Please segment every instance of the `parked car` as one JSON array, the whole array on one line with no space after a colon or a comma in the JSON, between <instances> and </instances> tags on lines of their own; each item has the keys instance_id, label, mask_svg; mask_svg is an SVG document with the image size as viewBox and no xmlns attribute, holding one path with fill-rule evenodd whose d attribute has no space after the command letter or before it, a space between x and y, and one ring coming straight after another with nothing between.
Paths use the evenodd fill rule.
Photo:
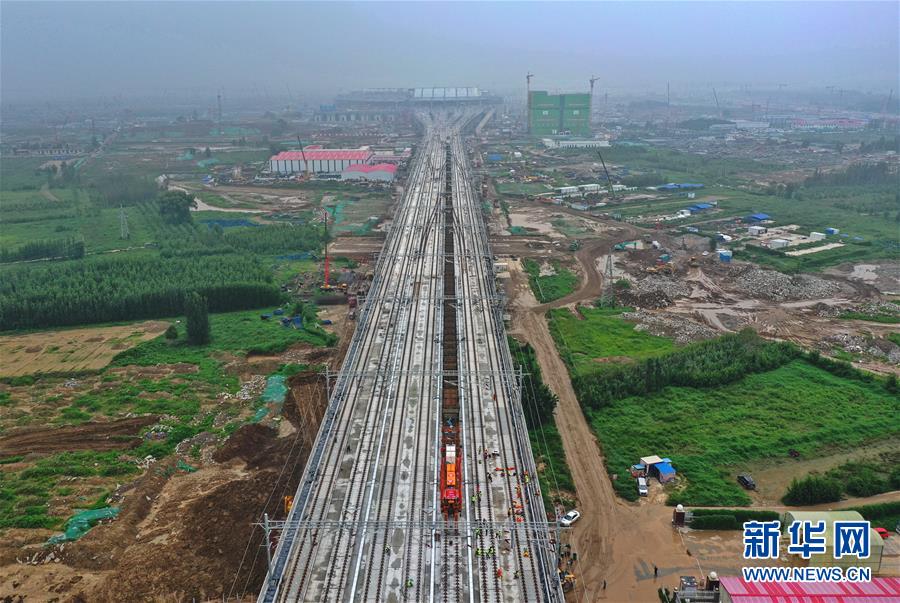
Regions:
<instances>
[{"instance_id":1,"label":"parked car","mask_svg":"<svg viewBox=\"0 0 900 603\"><path fill-rule=\"evenodd\" d=\"M743 487L748 490L756 490L756 484L752 477L748 474L741 474L737 476L738 483Z\"/></svg>"},{"instance_id":2,"label":"parked car","mask_svg":"<svg viewBox=\"0 0 900 603\"><path fill-rule=\"evenodd\" d=\"M638 477L637 480L637 484L638 492L640 496L648 496L648 488L647 481L645 477Z\"/></svg>"},{"instance_id":3,"label":"parked car","mask_svg":"<svg viewBox=\"0 0 900 603\"><path fill-rule=\"evenodd\" d=\"M570 510L559 520L559 524L564 527L568 527L575 523L581 516L580 512L576 510Z\"/></svg>"},{"instance_id":4,"label":"parked car","mask_svg":"<svg viewBox=\"0 0 900 603\"><path fill-rule=\"evenodd\" d=\"M890 537L890 532L885 528L881 527L876 527L875 530L881 537L884 541L885 540Z\"/></svg>"}]
</instances>

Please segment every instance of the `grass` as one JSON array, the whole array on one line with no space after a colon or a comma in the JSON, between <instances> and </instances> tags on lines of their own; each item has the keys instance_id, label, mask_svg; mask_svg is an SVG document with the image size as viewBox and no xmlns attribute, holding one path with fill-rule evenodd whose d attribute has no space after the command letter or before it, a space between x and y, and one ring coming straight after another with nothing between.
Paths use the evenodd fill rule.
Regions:
<instances>
[{"instance_id":1,"label":"grass","mask_svg":"<svg viewBox=\"0 0 900 603\"><path fill-rule=\"evenodd\" d=\"M505 182L503 183L497 183L495 187L498 193L502 195L513 196L527 196L545 194L552 192L551 188L545 184L541 183L525 182Z\"/></svg>"},{"instance_id":2,"label":"grass","mask_svg":"<svg viewBox=\"0 0 900 603\"><path fill-rule=\"evenodd\" d=\"M618 358L641 359L660 355L673 349L674 345L671 340L635 330L634 324L625 321L619 316L631 308L606 308L578 308L578 316L566 309L551 310L548 314L550 330L563 357L575 374L593 373L598 367L597 358Z\"/></svg>"},{"instance_id":3,"label":"grass","mask_svg":"<svg viewBox=\"0 0 900 603\"><path fill-rule=\"evenodd\" d=\"M842 263L881 259L895 259L900 257L900 250L887 245L875 244L862 245L858 244L849 244L844 246L802 256L788 256L781 252L750 246L746 246L742 249L735 252L734 257L744 261L751 261L758 264L768 266L785 273L812 272Z\"/></svg>"},{"instance_id":4,"label":"grass","mask_svg":"<svg viewBox=\"0 0 900 603\"><path fill-rule=\"evenodd\" d=\"M559 299L575 291L581 281L578 275L554 260L552 264L555 274L542 276L540 263L530 259L525 259L522 264L529 277L529 282L537 300L541 303L545 303Z\"/></svg>"},{"instance_id":5,"label":"grass","mask_svg":"<svg viewBox=\"0 0 900 603\"><path fill-rule=\"evenodd\" d=\"M181 372L150 378L106 370L97 386L73 398L69 404L54 411L56 417L46 420L51 424L76 424L97 418L152 414L161 416L160 424L167 435L162 439L147 439L130 451L61 453L44 457L19 470L0 472L0 528L58 529L73 508L88 508L105 499L109 488L141 470L130 460L152 455L159 460L171 455L179 443L202 432L210 432L223 437L234 430L239 422L233 421L214 429L213 422L221 407L208 406L222 392L236 393L239 385L238 376L227 373L222 362L227 354L275 353L303 340L321 346L335 339L314 324L308 331L282 327L278 322L260 320L258 312L249 311L210 315L212 342L203 346L190 346L185 343L183 325L179 325L179 339L172 342L161 336L120 354L112 362L113 367L132 365L183 364L197 366L196 372L188 366ZM279 369L279 374L290 376L306 367L288 363ZM20 454L0 460L3 465L26 460ZM36 385L34 378L29 382L22 380L21 386ZM5 403L11 397L4 391L2 398ZM70 500L75 493L83 495Z\"/></svg>"},{"instance_id":6,"label":"grass","mask_svg":"<svg viewBox=\"0 0 900 603\"><path fill-rule=\"evenodd\" d=\"M553 510L555 502L564 506L571 506L576 489L566 458L560 434L555 424L549 423L543 425L539 428L528 430L537 470L545 507L548 511Z\"/></svg>"},{"instance_id":7,"label":"grass","mask_svg":"<svg viewBox=\"0 0 900 603\"><path fill-rule=\"evenodd\" d=\"M839 318L845 319L860 320L883 323L884 324L900 324L900 315L896 314L878 313L878 314L855 312L845 312L840 314Z\"/></svg>"},{"instance_id":8,"label":"grass","mask_svg":"<svg viewBox=\"0 0 900 603\"><path fill-rule=\"evenodd\" d=\"M260 319L261 311L243 311L210 315L211 342L200 346L189 345L184 338L184 324L178 325L179 339L172 342L161 336L141 344L117 356L113 361L114 365L122 366L130 364L143 365L189 363L200 365L218 353L229 352L242 355L253 354L275 354L283 351L291 345L303 342L320 346L333 345L334 337L316 325L310 325L302 329L283 327L275 318L265 321Z\"/></svg>"},{"instance_id":9,"label":"grass","mask_svg":"<svg viewBox=\"0 0 900 603\"><path fill-rule=\"evenodd\" d=\"M798 449L804 457L813 457L824 449L856 449L868 441L900 435L900 428L888 418L898 413L898 401L877 382L863 382L841 378L799 359L772 371L751 375L735 383L715 388L666 387L656 394L619 400L600 410L586 412L589 422L602 441L610 473L627 474L627 468L643 455L656 454L672 458L681 478L681 483L670 491L668 503L706 506L749 505L749 498L733 479L738 469L761 459L783 456L789 449ZM626 488L633 489L630 480L619 480Z\"/></svg>"},{"instance_id":10,"label":"grass","mask_svg":"<svg viewBox=\"0 0 900 603\"><path fill-rule=\"evenodd\" d=\"M36 190L48 181L45 174L35 172L50 158L44 157L5 157L0 164L0 187L3 191ZM7 199L4 194L4 201Z\"/></svg>"},{"instance_id":11,"label":"grass","mask_svg":"<svg viewBox=\"0 0 900 603\"><path fill-rule=\"evenodd\" d=\"M158 240L162 226L155 204L127 207L125 211L128 221L129 239L121 239L120 212L119 208L102 208L92 205L85 191L78 189L56 189L52 192L63 202L58 209L31 212L16 210L11 217L0 207L0 215L4 220L0 242L3 247L12 248L37 240L65 239L69 238L84 239L87 254L139 246Z\"/></svg>"},{"instance_id":12,"label":"grass","mask_svg":"<svg viewBox=\"0 0 900 603\"><path fill-rule=\"evenodd\" d=\"M13 472L0 473L0 530L7 528L32 528L54 529L62 526L63 518L47 514L53 493L67 492L59 484L72 478L107 478L134 474L140 471L134 464L121 459L121 453L117 451L109 452L80 451L54 454L36 461L32 467ZM94 503L86 502L85 507L89 507Z\"/></svg>"}]
</instances>

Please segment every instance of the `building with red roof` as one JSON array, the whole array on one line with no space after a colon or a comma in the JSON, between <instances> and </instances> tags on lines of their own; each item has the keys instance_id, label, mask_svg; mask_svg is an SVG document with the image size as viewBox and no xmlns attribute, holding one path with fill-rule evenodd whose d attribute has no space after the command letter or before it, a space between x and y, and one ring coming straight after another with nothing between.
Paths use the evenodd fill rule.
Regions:
<instances>
[{"instance_id":1,"label":"building with red roof","mask_svg":"<svg viewBox=\"0 0 900 603\"><path fill-rule=\"evenodd\" d=\"M742 577L726 576L720 578L720 603L900 603L900 578L892 577L873 577L871 582L825 582L811 583L789 582L746 582Z\"/></svg>"},{"instance_id":2,"label":"building with red roof","mask_svg":"<svg viewBox=\"0 0 900 603\"><path fill-rule=\"evenodd\" d=\"M368 149L338 149L304 148L304 151L284 151L275 155L270 158L270 168L273 173L285 175L296 173L339 173L349 166L369 163L374 153Z\"/></svg>"},{"instance_id":3,"label":"building with red roof","mask_svg":"<svg viewBox=\"0 0 900 603\"><path fill-rule=\"evenodd\" d=\"M389 182L393 181L397 169L396 165L385 163L381 163L373 165L357 164L346 167L341 173L341 180L355 180L376 181Z\"/></svg>"}]
</instances>

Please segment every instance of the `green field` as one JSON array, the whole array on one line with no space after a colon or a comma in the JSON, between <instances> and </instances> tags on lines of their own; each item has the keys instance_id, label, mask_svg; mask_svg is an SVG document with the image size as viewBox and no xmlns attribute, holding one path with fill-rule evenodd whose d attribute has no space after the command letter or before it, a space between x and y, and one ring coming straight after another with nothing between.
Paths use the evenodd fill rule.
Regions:
<instances>
[{"instance_id":1,"label":"green field","mask_svg":"<svg viewBox=\"0 0 900 603\"><path fill-rule=\"evenodd\" d=\"M580 279L578 275L562 265L556 260L551 263L556 274L548 275L540 275L541 267L539 263L530 259L523 259L523 266L529 277L529 282L536 298L541 303L545 303L559 299L575 291L580 283Z\"/></svg>"},{"instance_id":2,"label":"green field","mask_svg":"<svg viewBox=\"0 0 900 603\"><path fill-rule=\"evenodd\" d=\"M631 360L653 357L671 351L675 345L667 338L658 337L634 329L634 324L625 321L620 318L621 313L629 309L625 308L605 309L579 307L577 316L567 309L552 310L548 313L550 330L563 358L576 374L589 374L602 365L596 360L607 358Z\"/></svg>"},{"instance_id":3,"label":"green field","mask_svg":"<svg viewBox=\"0 0 900 603\"><path fill-rule=\"evenodd\" d=\"M735 251L734 258L745 261L750 261L763 265L768 266L785 273L812 272L846 262L859 262L883 259L895 259L900 258L900 248L895 248L887 245L867 243L863 244L849 244L842 247L800 256L788 256L783 253L753 246L746 246Z\"/></svg>"},{"instance_id":4,"label":"green field","mask_svg":"<svg viewBox=\"0 0 900 603\"><path fill-rule=\"evenodd\" d=\"M284 328L276 321L261 321L257 311L210 315L212 342L202 346L189 346L184 340L183 322L179 327L179 339L173 341L161 336L118 355L110 367L95 375L81 375L77 391L70 390L63 385L64 377L39 377L15 380L0 399L4 408L2 432L6 425L75 425L94 420L105 420L150 414L161 416L157 425L149 427L165 437L146 438L138 447L129 450L105 452L87 451L58 453L27 460L24 467L0 472L0 530L11 527L58 529L73 510L103 505L109 491L142 471L133 462L150 454L159 461L172 454L179 442L203 432L222 439L254 416L263 405L262 400L221 399L222 394L236 394L240 379L225 367L230 360L252 353L274 354L294 344L333 345L334 337L324 332L313 319L308 321L309 329ZM43 400L38 410L25 412L17 407L38 395ZM15 456L0 459L0 464L21 463L25 457ZM288 375L297 371L294 364L281 372ZM145 376L138 367L146 367L150 372Z\"/></svg>"},{"instance_id":5,"label":"green field","mask_svg":"<svg viewBox=\"0 0 900 603\"><path fill-rule=\"evenodd\" d=\"M47 162L48 158L28 157L10 157L4 156L0 162L0 190L7 191L37 190L48 181L46 174L37 172L40 166Z\"/></svg>"},{"instance_id":6,"label":"green field","mask_svg":"<svg viewBox=\"0 0 900 603\"><path fill-rule=\"evenodd\" d=\"M528 196L544 194L553 190L547 185L542 183L516 182L506 182L502 183L497 183L495 187L498 193L502 195L515 196Z\"/></svg>"},{"instance_id":7,"label":"green field","mask_svg":"<svg viewBox=\"0 0 900 603\"><path fill-rule=\"evenodd\" d=\"M602 410L585 412L602 443L609 471L621 475L642 456L655 454L671 457L683 481L670 492L668 502L704 506L749 505L749 498L735 481L735 475L763 459L786 456L788 449L796 449L805 457L813 457L822 452L858 448L870 441L900 435L900 426L890 418L900 414L900 399L886 392L879 382L865 383L838 377L799 359L772 371L750 375L737 382L715 388L667 387L655 394L618 400Z\"/></svg>"}]
</instances>

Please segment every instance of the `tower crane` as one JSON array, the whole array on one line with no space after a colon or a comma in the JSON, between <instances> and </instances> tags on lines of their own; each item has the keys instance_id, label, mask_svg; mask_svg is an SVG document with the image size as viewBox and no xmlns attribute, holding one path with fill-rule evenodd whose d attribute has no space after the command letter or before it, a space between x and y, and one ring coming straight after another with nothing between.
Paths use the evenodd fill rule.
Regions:
<instances>
[{"instance_id":1,"label":"tower crane","mask_svg":"<svg viewBox=\"0 0 900 603\"><path fill-rule=\"evenodd\" d=\"M589 80L590 86L590 98L589 113L589 117L593 117L593 106L594 90L595 82L599 80L600 78L596 76L592 76Z\"/></svg>"}]
</instances>

